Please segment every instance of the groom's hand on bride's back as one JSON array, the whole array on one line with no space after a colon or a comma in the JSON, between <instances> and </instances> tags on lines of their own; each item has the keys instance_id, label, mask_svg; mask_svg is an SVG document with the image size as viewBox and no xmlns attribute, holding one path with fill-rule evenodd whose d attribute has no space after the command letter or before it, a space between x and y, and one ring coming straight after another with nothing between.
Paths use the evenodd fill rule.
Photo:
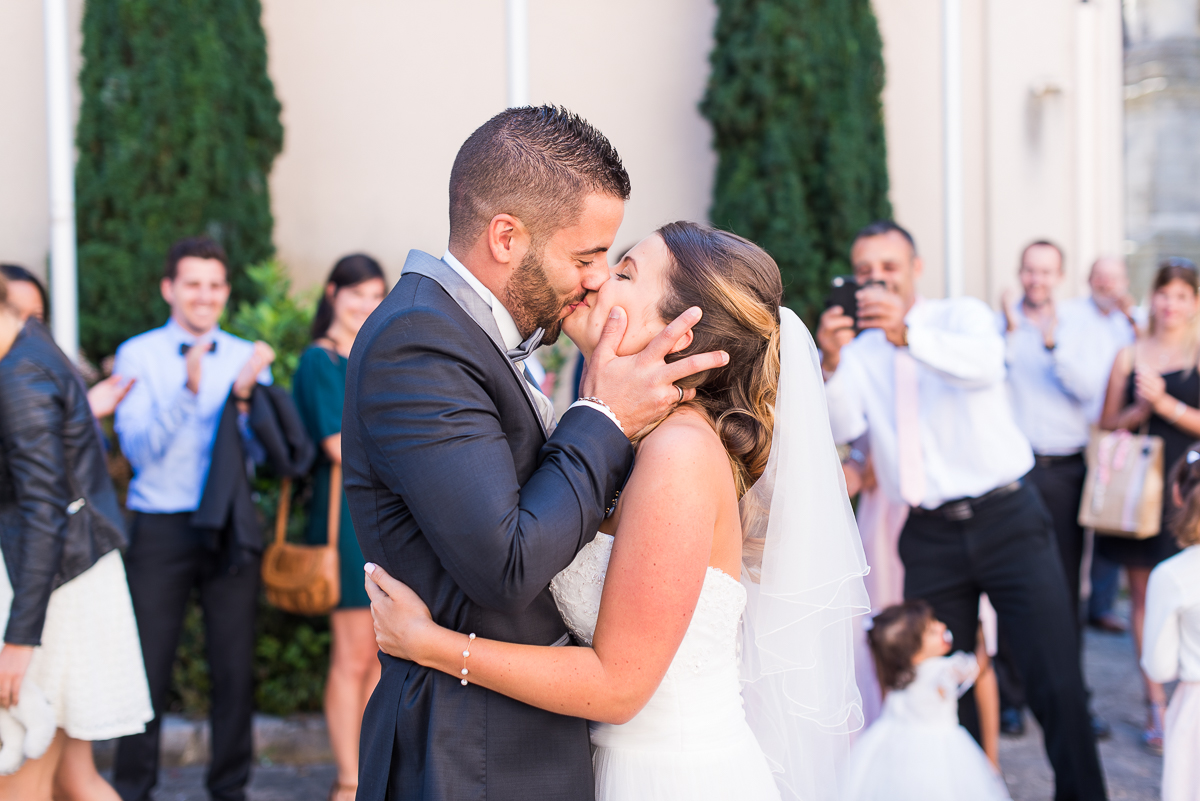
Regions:
<instances>
[{"instance_id":1,"label":"groom's hand on bride's back","mask_svg":"<svg viewBox=\"0 0 1200 801\"><path fill-rule=\"evenodd\" d=\"M695 396L695 389L684 389L682 399L675 383L689 376L726 365L730 357L723 350L693 355L669 364L665 360L703 315L698 307L690 308L673 321L639 353L620 357L615 353L627 328L627 319L623 309L614 306L580 384L580 396L601 399L620 422L625 434L630 437L665 416L680 402L689 400Z\"/></svg>"}]
</instances>

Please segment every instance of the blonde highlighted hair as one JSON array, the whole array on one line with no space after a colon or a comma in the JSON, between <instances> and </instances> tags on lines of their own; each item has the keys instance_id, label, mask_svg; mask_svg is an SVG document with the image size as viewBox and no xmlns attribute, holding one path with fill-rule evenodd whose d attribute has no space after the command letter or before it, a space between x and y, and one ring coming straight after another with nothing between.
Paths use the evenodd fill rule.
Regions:
<instances>
[{"instance_id":1,"label":"blonde highlighted hair","mask_svg":"<svg viewBox=\"0 0 1200 801\"><path fill-rule=\"evenodd\" d=\"M693 341L687 348L667 358L673 361L695 353L723 350L731 356L726 366L700 373L678 382L683 387L698 391L692 404L707 415L729 455L739 498L756 482L767 465L774 425L774 410L780 370L780 310L783 288L778 266L764 250L740 236L689 222L673 222L657 230L672 257L665 278L666 289L658 309L663 320L673 320L693 305L702 308L703 316L693 329Z\"/></svg>"}]
</instances>

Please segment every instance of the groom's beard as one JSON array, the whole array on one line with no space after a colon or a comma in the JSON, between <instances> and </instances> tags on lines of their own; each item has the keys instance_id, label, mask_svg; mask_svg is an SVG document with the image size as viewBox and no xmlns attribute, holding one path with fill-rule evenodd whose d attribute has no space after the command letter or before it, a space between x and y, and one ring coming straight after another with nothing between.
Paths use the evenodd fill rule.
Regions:
<instances>
[{"instance_id":1,"label":"groom's beard","mask_svg":"<svg viewBox=\"0 0 1200 801\"><path fill-rule=\"evenodd\" d=\"M556 293L546 276L540 253L530 249L514 272L505 289L505 304L522 336L527 338L539 327L544 329L543 345L555 344L560 334L562 326L561 314L564 308L583 299L582 295L577 298L563 298Z\"/></svg>"}]
</instances>

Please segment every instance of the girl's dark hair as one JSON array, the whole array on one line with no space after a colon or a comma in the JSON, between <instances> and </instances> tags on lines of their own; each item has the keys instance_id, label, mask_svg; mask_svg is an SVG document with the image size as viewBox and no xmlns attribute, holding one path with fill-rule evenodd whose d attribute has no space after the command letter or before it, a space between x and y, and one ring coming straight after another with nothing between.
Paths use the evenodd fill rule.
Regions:
<instances>
[{"instance_id":1,"label":"girl's dark hair","mask_svg":"<svg viewBox=\"0 0 1200 801\"><path fill-rule=\"evenodd\" d=\"M1180 546L1184 548L1200 543L1200 441L1193 444L1172 468L1169 486L1178 487L1183 504L1171 514L1170 528Z\"/></svg>"},{"instance_id":2,"label":"girl's dark hair","mask_svg":"<svg viewBox=\"0 0 1200 801\"><path fill-rule=\"evenodd\" d=\"M357 285L371 279L380 279L386 281L382 268L376 260L366 254L352 254L343 257L335 264L324 285L313 321L311 331L313 340L325 337L333 321L334 313L333 306L328 293L328 286L333 285L333 295L344 288Z\"/></svg>"},{"instance_id":3,"label":"girl's dark hair","mask_svg":"<svg viewBox=\"0 0 1200 801\"><path fill-rule=\"evenodd\" d=\"M779 267L763 249L737 235L689 222L674 222L657 230L672 257L664 282L666 288L658 310L663 320L672 321L693 305L701 308L704 316L693 328L693 342L685 349L668 357L669 362L697 353L725 350L730 358L726 366L694 375L678 382L679 386L698 390L694 402L708 415L730 457L739 498L760 478L769 457L780 368L780 308L783 290Z\"/></svg>"},{"instance_id":4,"label":"girl's dark hair","mask_svg":"<svg viewBox=\"0 0 1200 801\"><path fill-rule=\"evenodd\" d=\"M44 318L48 324L50 311L49 300L46 288L36 275L20 265L12 264L0 264L0 274L10 282L24 282L32 284L37 289L42 301Z\"/></svg>"},{"instance_id":5,"label":"girl's dark hair","mask_svg":"<svg viewBox=\"0 0 1200 801\"><path fill-rule=\"evenodd\" d=\"M874 660L879 684L885 691L903 689L913 680L915 673L912 661L921 648L925 630L934 618L932 607L924 601L914 600L886 608L873 618L873 627L867 632L867 638Z\"/></svg>"}]
</instances>

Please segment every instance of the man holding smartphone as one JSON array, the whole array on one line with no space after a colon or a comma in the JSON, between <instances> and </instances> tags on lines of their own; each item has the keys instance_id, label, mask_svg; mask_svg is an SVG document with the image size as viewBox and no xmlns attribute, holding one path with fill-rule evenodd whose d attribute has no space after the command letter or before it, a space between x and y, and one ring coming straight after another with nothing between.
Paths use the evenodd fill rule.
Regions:
<instances>
[{"instance_id":1,"label":"man holding smartphone","mask_svg":"<svg viewBox=\"0 0 1200 801\"><path fill-rule=\"evenodd\" d=\"M1035 490L1023 480L1034 464L1032 449L1015 422L1005 382L1005 345L990 307L974 298L919 300L915 285L923 267L911 235L892 221L869 224L855 238L850 257L858 285L856 319L834 305L822 315L817 337L822 353L829 413L835 440L847 443L867 434L878 484L888 496L911 507L898 547L905 569L905 598L927 600L952 632L956 649L974 650L980 593L988 593L1027 685L1029 705L1044 729L1047 753L1056 775L1056 799L1105 799L1106 793L1088 712L1066 580L1047 511ZM959 720L979 739L979 723L972 692L960 701Z\"/></svg>"}]
</instances>

